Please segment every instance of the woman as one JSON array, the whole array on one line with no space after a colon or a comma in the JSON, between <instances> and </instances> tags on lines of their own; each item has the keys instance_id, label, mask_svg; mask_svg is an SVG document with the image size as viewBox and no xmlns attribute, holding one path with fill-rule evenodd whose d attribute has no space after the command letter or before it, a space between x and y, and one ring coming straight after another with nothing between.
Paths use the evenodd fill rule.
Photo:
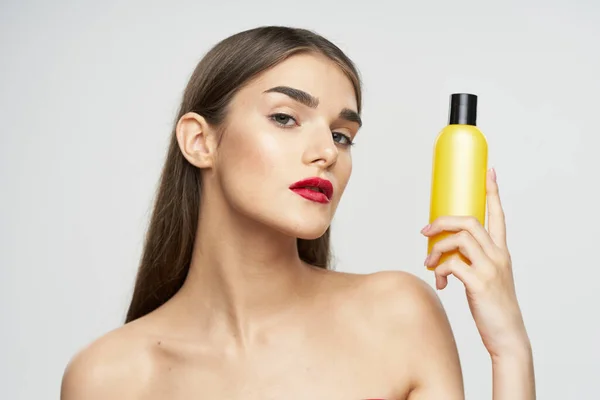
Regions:
<instances>
[{"instance_id":1,"label":"woman","mask_svg":"<svg viewBox=\"0 0 600 400\"><path fill-rule=\"evenodd\" d=\"M351 173L351 145L361 126L361 85L354 64L333 44L310 31L280 27L265 27L238 33L215 46L198 65L184 93L161 180L126 325L100 338L73 358L63 377L62 399L331 399L460 399L464 397L461 370L452 331L435 293L424 282L404 272L383 272L359 275L329 271L329 225ZM438 243L425 264L436 267L437 288L445 288L447 276L452 273L465 284L475 322L493 361L494 399L534 399L531 351L514 290L509 256L504 237L504 223L494 173L489 173L489 232L469 218L440 218L422 231L425 236L449 230L458 233ZM471 268L462 263L437 264L440 254L458 248L472 262Z\"/></svg>"}]
</instances>

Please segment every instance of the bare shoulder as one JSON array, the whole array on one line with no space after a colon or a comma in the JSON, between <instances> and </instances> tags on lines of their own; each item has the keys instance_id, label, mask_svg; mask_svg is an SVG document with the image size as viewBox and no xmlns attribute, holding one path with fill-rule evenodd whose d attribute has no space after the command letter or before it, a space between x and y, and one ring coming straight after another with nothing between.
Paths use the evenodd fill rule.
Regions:
<instances>
[{"instance_id":1,"label":"bare shoulder","mask_svg":"<svg viewBox=\"0 0 600 400\"><path fill-rule=\"evenodd\" d=\"M402 271L395 271L387 270L373 273L361 276L364 289L371 294L389 296L394 299L406 300L407 296L411 300L418 300L428 304L432 302L437 303L437 296L429 284L418 277L410 273Z\"/></svg>"},{"instance_id":2,"label":"bare shoulder","mask_svg":"<svg viewBox=\"0 0 600 400\"><path fill-rule=\"evenodd\" d=\"M435 342L441 342L453 349L455 345L453 334L444 308L435 290L426 282L420 278L410 273L401 271L383 271L364 276L361 291L362 303L367 307L367 311L376 315L380 323L396 334L401 333L407 340L419 338L419 342L412 343L411 346L422 343L428 346Z\"/></svg>"},{"instance_id":3,"label":"bare shoulder","mask_svg":"<svg viewBox=\"0 0 600 400\"><path fill-rule=\"evenodd\" d=\"M387 371L382 371L396 377L395 381L409 380L411 391L409 399L436 398L459 399L463 398L463 385L461 368L454 336L444 308L436 292L427 282L412 274L400 271L383 271L365 275L351 274L342 274L336 278L345 283L339 299L345 299L344 316L354 331L362 332L363 342L372 352L383 353L388 361L378 363L378 368L386 364ZM352 298L350 307L347 300Z\"/></svg>"},{"instance_id":4,"label":"bare shoulder","mask_svg":"<svg viewBox=\"0 0 600 400\"><path fill-rule=\"evenodd\" d=\"M61 388L61 400L100 400L120 398L136 399L142 397L142 391L145 385L152 375L154 363L148 340L142 335L134 324L130 324L111 331L80 350L68 363L63 376Z\"/></svg>"},{"instance_id":5,"label":"bare shoulder","mask_svg":"<svg viewBox=\"0 0 600 400\"><path fill-rule=\"evenodd\" d=\"M357 274L337 273L337 279L343 282L344 293L342 297L350 296L357 300L356 304L375 317L379 317L394 323L400 323L408 318L412 325L419 320L425 322L437 319L446 320L446 315L438 296L429 284L413 274L402 271L381 271L369 274Z\"/></svg>"}]
</instances>

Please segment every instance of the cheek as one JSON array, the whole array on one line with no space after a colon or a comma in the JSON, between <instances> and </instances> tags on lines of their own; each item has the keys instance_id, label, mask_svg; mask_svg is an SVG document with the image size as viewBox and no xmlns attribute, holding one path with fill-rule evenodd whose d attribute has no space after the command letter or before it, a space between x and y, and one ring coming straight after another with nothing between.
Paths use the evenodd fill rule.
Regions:
<instances>
[{"instance_id":1,"label":"cheek","mask_svg":"<svg viewBox=\"0 0 600 400\"><path fill-rule=\"evenodd\" d=\"M266 179L273 175L276 170L284 169L285 151L277 137L271 132L237 128L239 129L227 131L221 144L219 166L229 181L234 181L240 184L264 185Z\"/></svg>"}]
</instances>

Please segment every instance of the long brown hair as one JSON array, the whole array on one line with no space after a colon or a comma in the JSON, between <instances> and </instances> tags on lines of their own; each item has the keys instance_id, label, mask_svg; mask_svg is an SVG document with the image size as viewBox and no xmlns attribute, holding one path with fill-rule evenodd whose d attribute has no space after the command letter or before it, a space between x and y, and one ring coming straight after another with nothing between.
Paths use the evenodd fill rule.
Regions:
<instances>
[{"instance_id":1,"label":"long brown hair","mask_svg":"<svg viewBox=\"0 0 600 400\"><path fill-rule=\"evenodd\" d=\"M204 117L211 126L220 127L224 122L229 104L235 94L254 77L295 54L311 52L323 55L335 62L352 82L356 95L359 114L361 110L361 84L359 75L352 61L335 45L316 33L303 29L275 26L256 28L238 33L221 41L206 54L196 67L185 89L181 105L174 124L165 164L162 171L133 293L125 322L130 322L151 312L169 300L182 286L189 270L199 215L202 184L200 171L183 157L176 139L175 128L178 120L187 112L194 112ZM297 240L299 256L305 262L321 268L330 268L330 229L324 235L314 240Z\"/></svg>"}]
</instances>

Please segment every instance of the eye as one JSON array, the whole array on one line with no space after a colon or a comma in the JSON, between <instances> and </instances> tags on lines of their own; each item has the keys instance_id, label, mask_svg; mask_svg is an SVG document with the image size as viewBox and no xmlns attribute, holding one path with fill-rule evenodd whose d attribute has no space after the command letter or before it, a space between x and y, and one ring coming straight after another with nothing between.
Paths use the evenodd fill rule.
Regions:
<instances>
[{"instance_id":1,"label":"eye","mask_svg":"<svg viewBox=\"0 0 600 400\"><path fill-rule=\"evenodd\" d=\"M332 135L335 142L346 146L350 146L353 145L353 142L349 135L337 132L332 132Z\"/></svg>"},{"instance_id":2,"label":"eye","mask_svg":"<svg viewBox=\"0 0 600 400\"><path fill-rule=\"evenodd\" d=\"M287 114L281 113L277 113L269 116L269 118L275 122L277 124L282 126L283 127L292 127L298 125L296 120L291 116ZM292 122L291 124L289 123Z\"/></svg>"}]
</instances>

